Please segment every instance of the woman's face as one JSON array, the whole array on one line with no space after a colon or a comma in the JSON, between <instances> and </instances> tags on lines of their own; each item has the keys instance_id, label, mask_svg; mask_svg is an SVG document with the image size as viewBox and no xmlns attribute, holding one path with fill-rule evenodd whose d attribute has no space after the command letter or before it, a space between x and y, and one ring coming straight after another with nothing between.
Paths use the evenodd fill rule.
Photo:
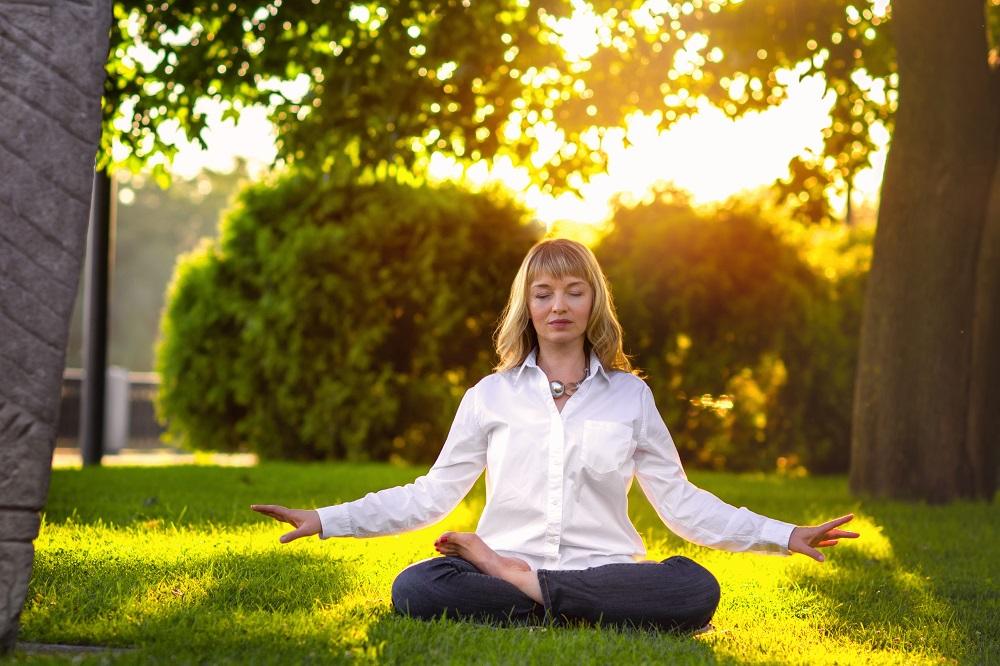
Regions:
<instances>
[{"instance_id":1,"label":"woman's face","mask_svg":"<svg viewBox=\"0 0 1000 666\"><path fill-rule=\"evenodd\" d=\"M547 274L540 274L529 286L528 300L530 316L540 343L545 343L562 345L579 341L581 346L585 337L588 323L594 300L594 293L592 288L583 278L571 276L559 279Z\"/></svg>"}]
</instances>

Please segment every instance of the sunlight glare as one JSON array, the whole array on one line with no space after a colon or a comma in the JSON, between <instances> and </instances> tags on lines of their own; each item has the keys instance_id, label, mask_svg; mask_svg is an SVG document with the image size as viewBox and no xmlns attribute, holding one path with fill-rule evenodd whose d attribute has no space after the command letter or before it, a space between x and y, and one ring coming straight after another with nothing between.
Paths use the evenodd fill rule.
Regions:
<instances>
[{"instance_id":1,"label":"sunlight glare","mask_svg":"<svg viewBox=\"0 0 1000 666\"><path fill-rule=\"evenodd\" d=\"M573 0L573 13L568 17L563 17L549 21L548 26L559 38L559 44L567 61L571 63L587 60L596 53L599 46L606 44L610 37L603 19L595 14L593 8L589 3L579 0Z\"/></svg>"},{"instance_id":2,"label":"sunlight glare","mask_svg":"<svg viewBox=\"0 0 1000 666\"><path fill-rule=\"evenodd\" d=\"M679 120L666 132L659 132L660 112L649 114L634 113L627 117L625 127L607 130L599 141L597 131L584 133L584 150L601 150L608 156L608 170L585 183L573 181L580 195L568 192L553 196L532 182L526 169L515 167L509 157L501 155L490 164L480 161L469 165L436 152L430 155L428 175L431 181L462 181L475 189L502 182L549 228L558 221L599 225L609 219L616 196L629 205L650 200L655 190L667 184L689 192L694 205L706 205L767 186L788 174L788 163L793 156L822 150L822 128L827 125L833 98L819 75L805 76L809 62L797 68L775 72L778 83L787 90L787 98L780 105L736 119L729 118L718 108L700 100L693 115ZM247 161L252 174L261 172L276 158L275 133L262 107L245 107L238 124L221 121L222 105L203 99L198 110L209 117L204 137L210 148L203 151L168 123L160 126L161 137L180 146L171 171L188 179L204 168L230 172L237 156ZM559 42L567 59L574 63L591 57L601 45L610 45L610 30L587 1L574 0L571 17L549 20L549 28L561 36ZM529 159L537 169L568 153L562 129L515 109L500 131L507 142L534 135L536 149ZM889 137L884 127L878 126L871 131L880 150L872 155L872 166L860 170L855 177L854 202L877 199ZM679 66L695 64L708 44L703 35L688 35ZM294 81L263 83L293 99L302 97L308 89L309 78L302 74ZM862 71L854 79L876 102L885 91ZM889 10L889 0L873 0L872 11L879 16ZM448 78L455 70L455 63L449 61L438 70L438 78ZM676 93L673 104L693 103L682 89ZM835 207L843 207L843 196L831 199ZM740 93L738 80L730 88L732 94Z\"/></svg>"},{"instance_id":3,"label":"sunlight glare","mask_svg":"<svg viewBox=\"0 0 1000 666\"><path fill-rule=\"evenodd\" d=\"M554 197L532 184L526 169L515 167L509 158L499 157L491 167L481 162L464 168L453 158L436 153L431 157L430 178L437 181L461 179L477 189L498 181L516 194L549 229L559 220L599 225L608 219L616 196L629 206L649 200L657 187L669 184L689 192L694 206L720 202L740 193L765 187L787 174L789 159L804 152L821 150L823 130L833 98L826 95L822 78L815 75L796 81L794 75L787 76L788 100L763 112L751 112L739 119L730 119L719 109L703 101L694 115L677 121L669 131L658 132L659 112L651 114L633 113L626 119L626 127L607 130L598 148L608 155L608 169L580 187L582 197L567 191ZM855 203L877 197L889 134L882 128L874 128L875 140L882 148L872 159L874 166L859 171L855 183ZM539 146L531 161L539 167L558 152L564 137L554 125L535 126Z\"/></svg>"},{"instance_id":4,"label":"sunlight glare","mask_svg":"<svg viewBox=\"0 0 1000 666\"><path fill-rule=\"evenodd\" d=\"M161 138L180 147L171 168L172 173L186 179L194 178L203 168L222 173L230 173L234 168L238 159L244 160L251 177L255 177L270 167L278 153L275 145L276 131L268 117L267 109L259 105L243 107L238 122L221 120L224 106L211 100L203 99L196 102L196 112L205 114L208 120L207 126L203 133L208 149L204 149L188 139L174 126L163 125L160 129Z\"/></svg>"}]
</instances>

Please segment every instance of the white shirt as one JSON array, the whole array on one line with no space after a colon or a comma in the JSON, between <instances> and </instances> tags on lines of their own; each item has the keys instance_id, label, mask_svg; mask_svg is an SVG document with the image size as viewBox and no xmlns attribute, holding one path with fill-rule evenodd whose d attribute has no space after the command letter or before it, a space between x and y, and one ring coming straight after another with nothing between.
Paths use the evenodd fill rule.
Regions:
<instances>
[{"instance_id":1,"label":"white shirt","mask_svg":"<svg viewBox=\"0 0 1000 666\"><path fill-rule=\"evenodd\" d=\"M494 551L526 560L534 569L580 569L612 563L631 562L645 557L644 543L627 516L627 495L634 477L665 524L678 535L697 544L732 551L753 551L785 554L793 526L728 504L688 482L672 439L656 408L651 391L641 379L621 371L606 372L592 352L589 375L559 413L533 351L520 367L488 376L466 392L441 453L430 471L410 484L375 492L355 501L319 509L323 538L339 536L371 537L408 531L435 523L455 508L486 469L486 502L476 532Z\"/></svg>"}]
</instances>

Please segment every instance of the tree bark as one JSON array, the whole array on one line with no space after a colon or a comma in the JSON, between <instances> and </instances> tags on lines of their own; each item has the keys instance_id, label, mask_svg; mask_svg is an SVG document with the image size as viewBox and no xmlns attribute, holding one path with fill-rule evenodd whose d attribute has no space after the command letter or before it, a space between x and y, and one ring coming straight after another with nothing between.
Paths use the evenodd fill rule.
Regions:
<instances>
[{"instance_id":1,"label":"tree bark","mask_svg":"<svg viewBox=\"0 0 1000 666\"><path fill-rule=\"evenodd\" d=\"M898 57L899 99L895 129L886 166L862 327L854 402L851 474L851 489L862 495L943 502L962 497L992 500L996 489L997 449L1000 427L1000 255L1000 82L988 63L983 0L955 0L944 7L938 0L896 0L893 4L893 24Z\"/></svg>"},{"instance_id":2,"label":"tree bark","mask_svg":"<svg viewBox=\"0 0 1000 666\"><path fill-rule=\"evenodd\" d=\"M39 512L46 500L57 420L67 338L84 249L95 156L101 127L101 103L111 15L111 0L0 0L0 229L0 654L12 649L31 570L34 538L39 528Z\"/></svg>"}]
</instances>

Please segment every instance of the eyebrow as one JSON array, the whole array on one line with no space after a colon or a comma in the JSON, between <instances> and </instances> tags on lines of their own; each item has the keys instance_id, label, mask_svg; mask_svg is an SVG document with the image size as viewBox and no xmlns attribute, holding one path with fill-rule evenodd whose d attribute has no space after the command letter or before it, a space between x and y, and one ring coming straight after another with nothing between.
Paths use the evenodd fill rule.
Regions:
<instances>
[{"instance_id":1,"label":"eyebrow","mask_svg":"<svg viewBox=\"0 0 1000 666\"><path fill-rule=\"evenodd\" d=\"M569 283L565 286L568 288L584 285L587 284L582 280L576 280ZM553 288L547 283L542 282L540 283L533 283L530 288Z\"/></svg>"}]
</instances>

